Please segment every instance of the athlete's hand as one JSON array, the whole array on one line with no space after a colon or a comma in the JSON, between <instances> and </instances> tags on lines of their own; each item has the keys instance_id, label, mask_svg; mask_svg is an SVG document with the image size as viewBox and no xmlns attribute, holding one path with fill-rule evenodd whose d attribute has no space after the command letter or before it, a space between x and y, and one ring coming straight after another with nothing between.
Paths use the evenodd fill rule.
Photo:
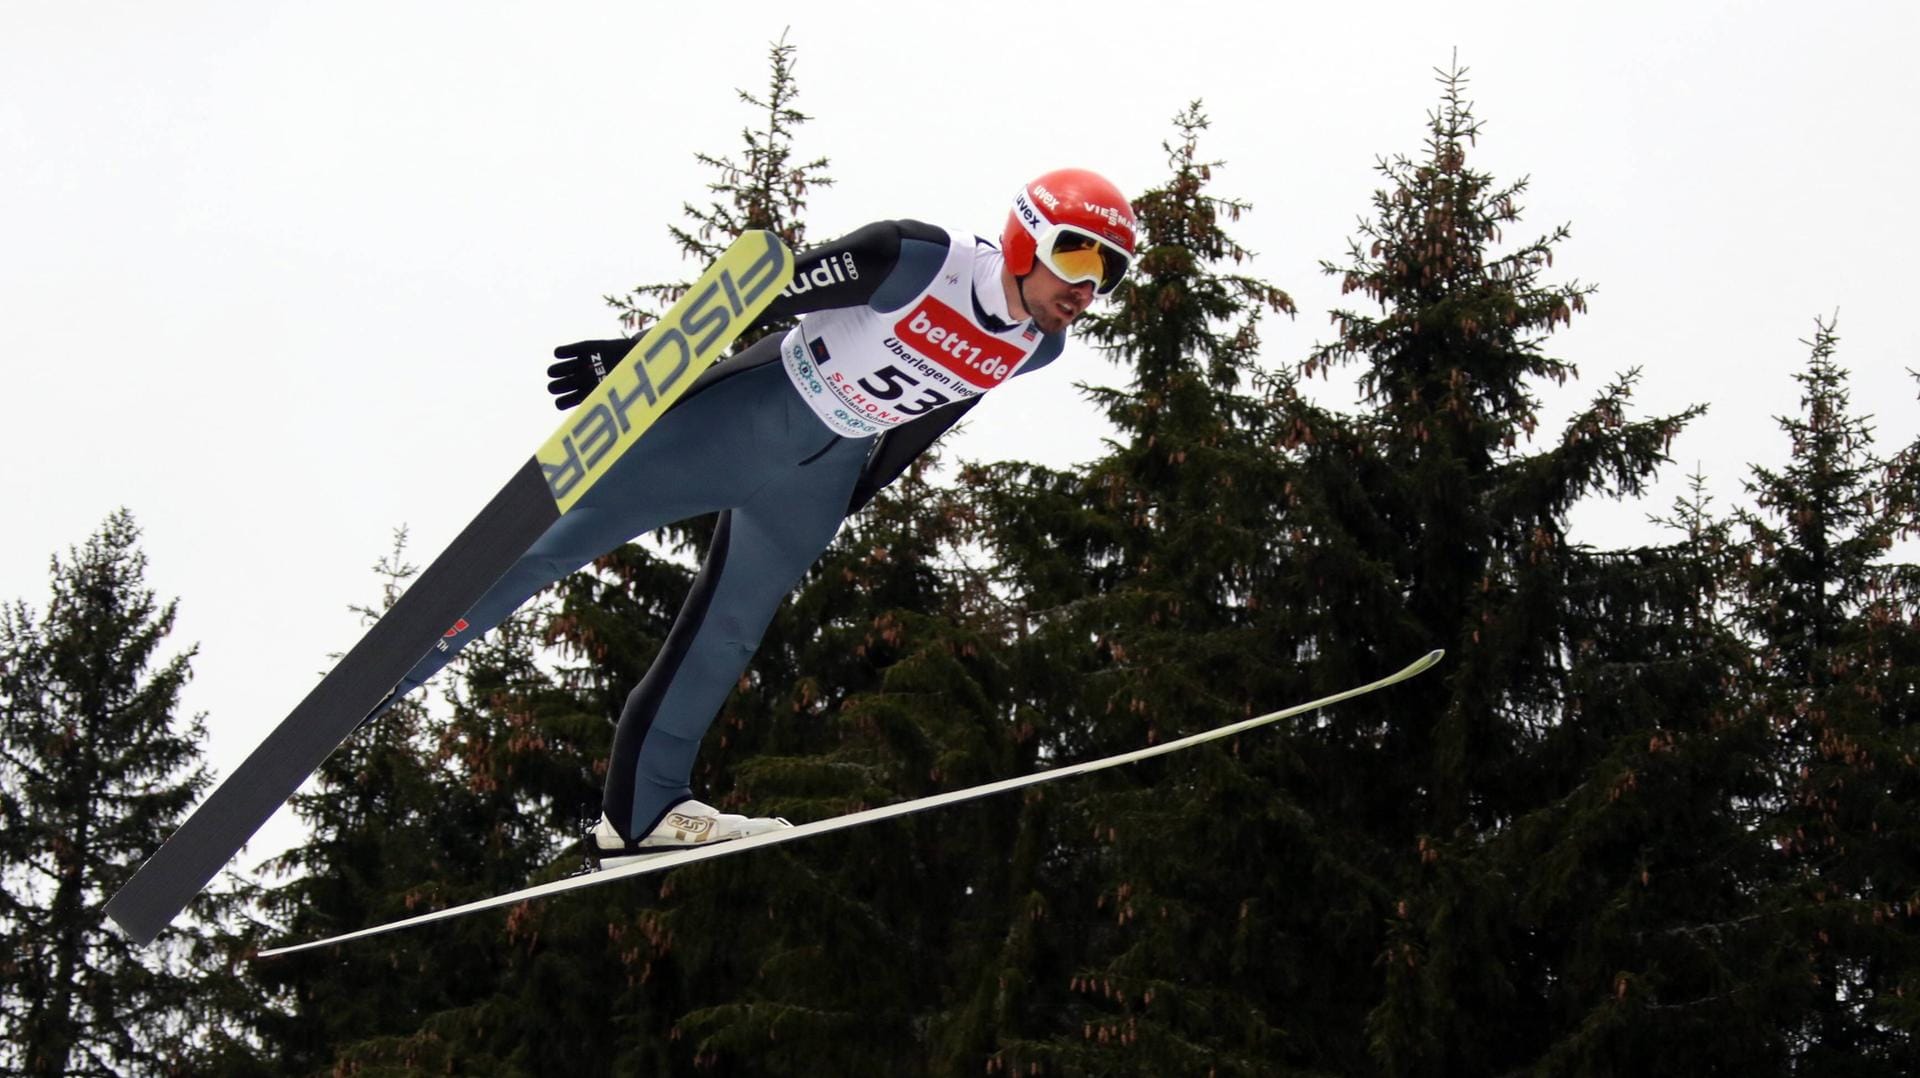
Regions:
<instances>
[{"instance_id":1,"label":"athlete's hand","mask_svg":"<svg viewBox=\"0 0 1920 1078\"><path fill-rule=\"evenodd\" d=\"M633 342L625 339L574 342L554 349L554 356L561 361L550 365L547 372L550 378L549 391L556 396L555 405L560 411L578 406L604 377L609 370L623 358Z\"/></svg>"}]
</instances>

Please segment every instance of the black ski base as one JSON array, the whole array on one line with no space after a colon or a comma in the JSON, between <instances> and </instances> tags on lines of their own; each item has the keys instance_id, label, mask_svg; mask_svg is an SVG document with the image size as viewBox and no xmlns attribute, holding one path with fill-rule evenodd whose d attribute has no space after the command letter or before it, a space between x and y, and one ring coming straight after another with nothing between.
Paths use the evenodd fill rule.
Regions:
<instances>
[{"instance_id":1,"label":"black ski base","mask_svg":"<svg viewBox=\"0 0 1920 1078\"><path fill-rule=\"evenodd\" d=\"M560 516L538 461L531 458L363 638L105 905L105 912L132 939L145 945L160 933L318 767L367 717L456 620L464 614Z\"/></svg>"}]
</instances>

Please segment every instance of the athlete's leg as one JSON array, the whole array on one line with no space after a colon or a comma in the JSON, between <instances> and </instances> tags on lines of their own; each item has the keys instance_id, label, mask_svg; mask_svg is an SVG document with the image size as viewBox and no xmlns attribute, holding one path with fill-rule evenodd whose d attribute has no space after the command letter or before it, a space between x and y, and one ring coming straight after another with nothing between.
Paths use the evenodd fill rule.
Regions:
<instances>
[{"instance_id":1,"label":"athlete's leg","mask_svg":"<svg viewBox=\"0 0 1920 1078\"><path fill-rule=\"evenodd\" d=\"M871 442L843 440L722 518L707 560L658 657L626 703L617 731L603 804L607 818L631 837L646 833L674 804L691 796L689 781L700 742L745 668L777 608L832 539L845 514L848 499Z\"/></svg>"}]
</instances>

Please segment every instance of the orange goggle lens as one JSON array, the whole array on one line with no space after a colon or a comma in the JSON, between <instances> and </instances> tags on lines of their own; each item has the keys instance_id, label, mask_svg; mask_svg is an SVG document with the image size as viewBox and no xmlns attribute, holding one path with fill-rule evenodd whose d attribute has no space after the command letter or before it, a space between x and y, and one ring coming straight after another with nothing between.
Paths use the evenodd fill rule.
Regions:
<instances>
[{"instance_id":1,"label":"orange goggle lens","mask_svg":"<svg viewBox=\"0 0 1920 1078\"><path fill-rule=\"evenodd\" d=\"M1131 260L1123 251L1091 235L1073 230L1061 229L1041 252L1046 265L1067 283L1092 281L1098 294L1107 294L1117 286L1128 270Z\"/></svg>"}]
</instances>

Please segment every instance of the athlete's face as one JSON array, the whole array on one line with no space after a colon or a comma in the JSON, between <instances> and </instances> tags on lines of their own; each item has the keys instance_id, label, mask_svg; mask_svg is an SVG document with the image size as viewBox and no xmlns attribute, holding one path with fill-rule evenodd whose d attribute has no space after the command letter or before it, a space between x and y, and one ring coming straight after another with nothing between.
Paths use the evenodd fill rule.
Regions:
<instances>
[{"instance_id":1,"label":"athlete's face","mask_svg":"<svg viewBox=\"0 0 1920 1078\"><path fill-rule=\"evenodd\" d=\"M1063 330L1087 310L1095 294L1093 281L1068 284L1037 259L1032 271L1019 284L1019 296L1029 316L1044 333L1056 333Z\"/></svg>"}]
</instances>

